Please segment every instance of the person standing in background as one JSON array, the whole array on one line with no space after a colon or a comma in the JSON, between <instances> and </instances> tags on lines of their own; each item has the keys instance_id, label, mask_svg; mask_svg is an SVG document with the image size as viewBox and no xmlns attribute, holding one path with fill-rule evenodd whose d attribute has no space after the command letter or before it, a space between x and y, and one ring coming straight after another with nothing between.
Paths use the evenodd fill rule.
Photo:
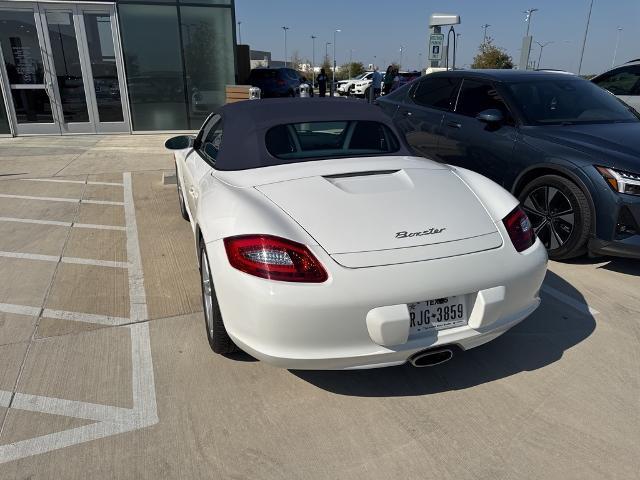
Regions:
<instances>
[{"instance_id":1,"label":"person standing in background","mask_svg":"<svg viewBox=\"0 0 640 480\"><path fill-rule=\"evenodd\" d=\"M386 71L384 78L384 85L383 92L385 95L389 93L392 85L394 76L393 73L394 67L391 65L389 65Z\"/></svg>"},{"instance_id":2,"label":"person standing in background","mask_svg":"<svg viewBox=\"0 0 640 480\"><path fill-rule=\"evenodd\" d=\"M326 93L327 81L327 77L324 68L320 69L320 73L317 77L318 84L319 88L319 97L325 97Z\"/></svg>"},{"instance_id":3,"label":"person standing in background","mask_svg":"<svg viewBox=\"0 0 640 480\"><path fill-rule=\"evenodd\" d=\"M371 102L380 95L381 91L382 81L382 75L379 71L379 67L375 66L372 78L371 87L371 97L369 101Z\"/></svg>"}]
</instances>

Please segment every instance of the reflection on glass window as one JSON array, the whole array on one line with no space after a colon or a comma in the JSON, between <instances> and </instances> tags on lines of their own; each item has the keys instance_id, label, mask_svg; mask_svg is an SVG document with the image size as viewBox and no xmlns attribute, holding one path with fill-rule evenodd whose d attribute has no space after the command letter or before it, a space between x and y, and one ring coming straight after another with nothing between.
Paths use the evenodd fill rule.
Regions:
<instances>
[{"instance_id":1,"label":"reflection on glass window","mask_svg":"<svg viewBox=\"0 0 640 480\"><path fill-rule=\"evenodd\" d=\"M62 11L47 11L46 16L49 36L57 81L65 123L89 121L84 85L72 13Z\"/></svg>"},{"instance_id":2,"label":"reflection on glass window","mask_svg":"<svg viewBox=\"0 0 640 480\"><path fill-rule=\"evenodd\" d=\"M176 6L119 4L119 15L126 73L133 129L139 131L162 130L184 130L189 129L185 101L184 82Z\"/></svg>"},{"instance_id":3,"label":"reflection on glass window","mask_svg":"<svg viewBox=\"0 0 640 480\"><path fill-rule=\"evenodd\" d=\"M99 118L99 122L123 122L122 106L113 40L110 16L105 13L85 13L84 18L87 41Z\"/></svg>"},{"instance_id":4,"label":"reflection on glass window","mask_svg":"<svg viewBox=\"0 0 640 480\"><path fill-rule=\"evenodd\" d=\"M5 63L10 84L44 84L44 72L41 54L35 24L35 19L32 11L16 11L0 10L0 44L2 48Z\"/></svg>"},{"instance_id":5,"label":"reflection on glass window","mask_svg":"<svg viewBox=\"0 0 640 480\"><path fill-rule=\"evenodd\" d=\"M180 7L180 11L188 96L189 100L190 129L198 129L209 114L225 102L225 85L234 83L234 70L232 21L230 8Z\"/></svg>"}]
</instances>

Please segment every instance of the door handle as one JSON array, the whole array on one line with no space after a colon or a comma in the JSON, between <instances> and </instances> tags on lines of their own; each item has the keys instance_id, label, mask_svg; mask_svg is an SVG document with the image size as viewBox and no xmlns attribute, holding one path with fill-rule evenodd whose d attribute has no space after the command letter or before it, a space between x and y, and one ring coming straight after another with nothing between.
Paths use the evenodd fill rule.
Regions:
<instances>
[{"instance_id":1,"label":"door handle","mask_svg":"<svg viewBox=\"0 0 640 480\"><path fill-rule=\"evenodd\" d=\"M404 111L402 114L403 116L408 117L412 116L414 114L410 111Z\"/></svg>"},{"instance_id":2,"label":"door handle","mask_svg":"<svg viewBox=\"0 0 640 480\"><path fill-rule=\"evenodd\" d=\"M459 123L451 121L450 121L448 122L447 123L448 128L449 127L458 129L462 127L463 126Z\"/></svg>"}]
</instances>

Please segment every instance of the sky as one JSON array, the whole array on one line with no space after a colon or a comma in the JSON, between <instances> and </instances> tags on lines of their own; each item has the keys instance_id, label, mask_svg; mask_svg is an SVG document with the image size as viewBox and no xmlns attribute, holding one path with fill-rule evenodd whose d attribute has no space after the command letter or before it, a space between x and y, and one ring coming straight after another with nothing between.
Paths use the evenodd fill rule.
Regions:
<instances>
[{"instance_id":1,"label":"sky","mask_svg":"<svg viewBox=\"0 0 640 480\"><path fill-rule=\"evenodd\" d=\"M454 27L460 35L456 65L468 68L483 38L483 24L490 24L488 35L511 55L515 64L519 61L521 44L526 28L524 9L539 8L532 16L530 33L539 43L554 42L543 48L541 68L554 68L577 72L590 0L397 0L393 1L363 0L235 0L237 21L241 21L240 32L242 43L249 44L251 49L271 51L273 60L284 59L284 32L281 26L288 26L287 37L288 58L296 51L302 59L312 59L312 35L317 36L315 49L316 63L320 63L324 54L326 42L333 42L334 30L341 29L336 35L336 60L339 65L348 62L351 54L354 61L362 61L365 65L374 62L384 70L391 61L399 62L401 46L404 69L418 69L421 52L425 64L428 39L428 20L431 13L448 13L461 15L461 24ZM619 28L622 27L616 65L640 57L640 0L594 0L582 70L582 74L595 74L611 68ZM534 42L530 59L537 61L541 49ZM329 46L329 56L333 54L333 46Z\"/></svg>"}]
</instances>

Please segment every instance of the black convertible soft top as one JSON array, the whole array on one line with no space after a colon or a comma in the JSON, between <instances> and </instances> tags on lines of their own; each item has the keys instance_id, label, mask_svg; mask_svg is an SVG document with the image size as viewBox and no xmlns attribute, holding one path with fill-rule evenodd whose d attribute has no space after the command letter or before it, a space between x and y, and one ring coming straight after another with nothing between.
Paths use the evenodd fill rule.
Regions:
<instances>
[{"instance_id":1,"label":"black convertible soft top","mask_svg":"<svg viewBox=\"0 0 640 480\"><path fill-rule=\"evenodd\" d=\"M412 155L402 136L395 127L391 119L378 107L359 100L311 97L313 98L290 98L255 100L245 101L224 105L217 110L223 120L223 138L215 166L216 170L241 170L276 165L284 162L270 154L266 147L265 140L266 132L273 127L285 124L312 122L353 121L357 120L378 122L388 127L399 140L400 148L394 155Z\"/></svg>"}]
</instances>

